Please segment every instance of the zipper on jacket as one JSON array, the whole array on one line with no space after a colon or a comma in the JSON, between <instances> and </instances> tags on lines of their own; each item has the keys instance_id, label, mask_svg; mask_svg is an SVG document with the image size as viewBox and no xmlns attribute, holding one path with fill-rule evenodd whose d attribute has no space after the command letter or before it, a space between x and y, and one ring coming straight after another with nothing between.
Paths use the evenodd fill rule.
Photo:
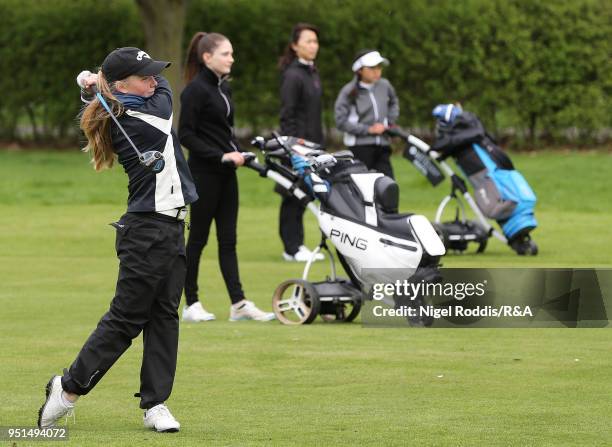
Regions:
<instances>
[{"instance_id":1,"label":"zipper on jacket","mask_svg":"<svg viewBox=\"0 0 612 447\"><path fill-rule=\"evenodd\" d=\"M224 94L221 89L221 85L223 81L223 79L219 79L218 84L218 90L221 96L225 102L227 109L226 117L229 117L230 113L230 106L229 102L227 98Z\"/></svg>"},{"instance_id":2,"label":"zipper on jacket","mask_svg":"<svg viewBox=\"0 0 612 447\"><path fill-rule=\"evenodd\" d=\"M372 91L374 89L372 88L373 89L368 89L368 93L372 102L374 108L374 112L375 122L378 122L379 118L378 108L376 100L374 95ZM380 146L380 137L378 134L376 137L376 144Z\"/></svg>"},{"instance_id":3,"label":"zipper on jacket","mask_svg":"<svg viewBox=\"0 0 612 447\"><path fill-rule=\"evenodd\" d=\"M220 78L218 82L218 90L220 95L223 99L225 102L227 108L227 112L226 117L230 118L229 117L231 110L229 101L225 94L223 93L221 89L221 85L225 78ZM233 151L238 151L238 149L231 139L234 135L234 128L228 125L230 132L231 137L229 142L230 146L235 150Z\"/></svg>"}]
</instances>

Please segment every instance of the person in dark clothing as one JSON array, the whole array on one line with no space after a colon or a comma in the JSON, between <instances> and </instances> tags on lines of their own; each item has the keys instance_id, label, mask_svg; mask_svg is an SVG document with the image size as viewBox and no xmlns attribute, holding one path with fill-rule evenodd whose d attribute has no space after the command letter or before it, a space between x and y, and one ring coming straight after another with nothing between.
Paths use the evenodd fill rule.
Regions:
<instances>
[{"instance_id":1,"label":"person in dark clothing","mask_svg":"<svg viewBox=\"0 0 612 447\"><path fill-rule=\"evenodd\" d=\"M215 316L204 309L198 297L198 278L200 259L207 242L212 221L216 223L220 267L232 305L230 309L230 321L247 320L268 321L274 319L274 314L261 311L252 301L246 301L239 276L236 248L236 231L238 212L238 188L236 168L245 164L233 131L234 111L228 79L234 61L232 44L222 34L197 32L193 37L188 49L185 70L185 80L187 84L181 95L181 114L179 124L179 136L181 144L189 151L189 164L200 199L191 205L191 226L187 244L187 270L185 284L186 305L183 310L183 321L194 322L214 320Z\"/></svg>"},{"instance_id":2,"label":"person in dark clothing","mask_svg":"<svg viewBox=\"0 0 612 447\"><path fill-rule=\"evenodd\" d=\"M336 127L340 130L345 132L344 139L345 145L349 147L357 159L363 162L369 169L377 171L393 178L393 173L390 161L391 149L389 139L383 135L386 128L396 123L399 116L399 103L395 90L389 81L382 77L382 65L388 65L388 60L382 57L377 50L361 50L353 62L352 69L355 77L341 89L335 103L335 115Z\"/></svg>"},{"instance_id":3,"label":"person in dark clothing","mask_svg":"<svg viewBox=\"0 0 612 447\"><path fill-rule=\"evenodd\" d=\"M317 143L323 143L323 133L321 119L321 98L322 92L320 78L314 62L319 48L318 38L319 32L314 25L300 23L293 27L291 40L279 62L279 68L281 72L281 81L280 96L281 100L280 121L280 130L282 135L298 137ZM304 234L303 217L305 206L284 188L278 186L274 188L282 197L279 219L279 231L284 247L283 258L288 261L296 261L307 262L311 257L311 251L304 245ZM323 259L323 255L319 253L314 260Z\"/></svg>"},{"instance_id":4,"label":"person in dark clothing","mask_svg":"<svg viewBox=\"0 0 612 447\"><path fill-rule=\"evenodd\" d=\"M196 190L177 138L172 130L172 94L167 81L158 74L170 63L151 59L147 53L137 48L127 47L114 50L105 59L99 73L82 72L76 80L83 89L82 98L89 103L82 113L80 126L88 140L87 150L92 152L95 170L110 168L116 158L129 176L127 212L118 222L111 224L116 230L116 247L120 265L115 295L106 314L102 317L69 369L65 369L63 376L53 376L46 387L46 400L39 412L38 425L42 428L50 427L73 409L77 398L90 392L139 334L143 333L144 346L140 380L140 407L144 410L144 426L161 432L178 431L180 426L164 403L171 393L176 367L178 340L178 311L185 273L184 225L186 205L197 200ZM161 170L154 171L145 167L130 140L142 151L159 151L165 163ZM121 126L115 123L103 104L108 104ZM100 97L93 97L93 85L100 93Z\"/></svg>"}]
</instances>

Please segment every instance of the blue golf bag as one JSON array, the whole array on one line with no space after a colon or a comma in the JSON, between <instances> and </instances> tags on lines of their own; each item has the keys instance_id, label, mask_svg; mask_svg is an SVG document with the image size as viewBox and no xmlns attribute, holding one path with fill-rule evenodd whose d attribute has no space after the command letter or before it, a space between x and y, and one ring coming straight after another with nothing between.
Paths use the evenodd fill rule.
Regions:
<instances>
[{"instance_id":1,"label":"blue golf bag","mask_svg":"<svg viewBox=\"0 0 612 447\"><path fill-rule=\"evenodd\" d=\"M452 157L474 188L474 199L479 208L486 217L496 220L512 248L519 254L537 254L537 246L531 241L530 232L538 226L534 214L534 208L537 200L535 194L521 173L515 169L511 160L486 131L477 116L454 105L437 105L432 114L437 118L436 131L436 140L430 148L441 154L441 158Z\"/></svg>"}]
</instances>

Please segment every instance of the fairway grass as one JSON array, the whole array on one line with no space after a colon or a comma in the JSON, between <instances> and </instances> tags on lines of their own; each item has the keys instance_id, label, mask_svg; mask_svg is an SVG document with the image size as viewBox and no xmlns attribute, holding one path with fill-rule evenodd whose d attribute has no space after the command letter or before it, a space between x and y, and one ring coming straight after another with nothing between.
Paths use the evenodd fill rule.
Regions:
<instances>
[{"instance_id":1,"label":"fairway grass","mask_svg":"<svg viewBox=\"0 0 612 447\"><path fill-rule=\"evenodd\" d=\"M174 390L168 405L183 426L179 434L161 435L145 430L135 394L138 390L142 343L139 337L92 392L78 402L75 422L69 421L70 441L56 445L95 446L299 445L448 446L596 446L612 444L612 331L605 329L379 329L353 324L326 324L318 320L310 326L288 327L276 323L228 322L229 302L216 261L216 245L212 234L200 268L205 307L217 315L218 322L181 325L178 368ZM0 153L0 271L2 276L0 290L0 427L34 425L49 377L68 367L113 297L118 262L114 252L114 230L107 224L118 219L124 210L126 180L120 168L97 175L87 164L87 155L75 153ZM547 154L512 156L539 196L536 214L541 226L533 233L542 253L534 258L521 258L493 239L484 254L447 255L443 262L446 267L612 267L612 217L609 188L612 171L612 157L607 154ZM299 264L281 262L282 247L277 235L278 196L271 193L272 184L243 169L240 173L239 255L242 280L248 297L267 310L276 284L301 274ZM431 217L448 185L430 188L405 161L395 156L394 167L400 183L402 211L416 211ZM312 246L319 240L313 216L306 216L308 245ZM318 262L311 278L323 279L329 268ZM17 441L16 446L41 444ZM603 284L609 297L612 284Z\"/></svg>"}]
</instances>

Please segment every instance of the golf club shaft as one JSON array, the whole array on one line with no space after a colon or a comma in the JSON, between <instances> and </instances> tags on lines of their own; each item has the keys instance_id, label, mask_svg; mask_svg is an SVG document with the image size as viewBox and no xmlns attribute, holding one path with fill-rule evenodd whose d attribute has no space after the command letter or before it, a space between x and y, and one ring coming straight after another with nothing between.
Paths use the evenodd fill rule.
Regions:
<instances>
[{"instance_id":1,"label":"golf club shaft","mask_svg":"<svg viewBox=\"0 0 612 447\"><path fill-rule=\"evenodd\" d=\"M141 160L143 159L142 153L139 151L131 139L116 118L112 112L109 106L104 99L102 95L98 92L95 93L97 97L105 109L106 109L110 116L126 138Z\"/></svg>"}]
</instances>

